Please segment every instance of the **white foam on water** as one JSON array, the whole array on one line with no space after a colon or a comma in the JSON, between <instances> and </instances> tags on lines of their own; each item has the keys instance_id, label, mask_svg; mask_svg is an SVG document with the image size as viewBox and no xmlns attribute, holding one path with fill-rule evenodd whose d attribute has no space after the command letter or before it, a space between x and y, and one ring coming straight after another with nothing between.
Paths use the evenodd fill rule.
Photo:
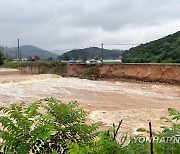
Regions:
<instances>
[{"instance_id":1,"label":"white foam on water","mask_svg":"<svg viewBox=\"0 0 180 154\"><path fill-rule=\"evenodd\" d=\"M33 76L28 76L27 79L19 80L14 82L4 83L0 83L0 102L8 101L8 100L12 101L17 100L15 101L23 100L27 98L36 98L44 96L44 97L53 95L54 94L66 94L70 96L72 95L72 90L69 89L92 91L102 92L105 92L119 94L123 94L128 95L132 97L140 96L149 97L155 97L165 99L178 99L178 98L175 94L175 96L171 93L163 93L163 89L162 88L162 93L159 93L159 89L158 91L156 91L151 88L150 90L148 87L144 88L135 83L112 82L104 81L95 81L83 79L73 78L62 78L57 76L51 75L31 75Z\"/></svg>"}]
</instances>

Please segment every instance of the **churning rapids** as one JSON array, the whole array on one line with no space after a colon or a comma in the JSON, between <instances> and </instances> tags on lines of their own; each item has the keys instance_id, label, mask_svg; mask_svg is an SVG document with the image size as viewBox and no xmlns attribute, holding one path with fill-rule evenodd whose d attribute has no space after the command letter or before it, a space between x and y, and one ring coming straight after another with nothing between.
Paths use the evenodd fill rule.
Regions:
<instances>
[{"instance_id":1,"label":"churning rapids","mask_svg":"<svg viewBox=\"0 0 180 154\"><path fill-rule=\"evenodd\" d=\"M119 82L111 81L92 81L84 79L72 78L63 78L57 75L44 74L38 75L19 75L21 74L11 75L7 74L0 76L0 106L6 106L12 103L18 103L23 101L29 103L45 97L54 97L59 99L66 103L70 101L78 101L80 105L88 114L87 122L98 122L102 124L102 129L112 126L112 123L118 124L119 120L123 118L123 123L120 130L128 131L135 134L137 129L140 128L148 130L148 121L152 120L153 130L159 130L160 126L165 123L159 120L161 116L167 116L167 108L172 107L180 110L180 87L177 85L172 85L152 83L138 83L118 81Z\"/></svg>"}]
</instances>

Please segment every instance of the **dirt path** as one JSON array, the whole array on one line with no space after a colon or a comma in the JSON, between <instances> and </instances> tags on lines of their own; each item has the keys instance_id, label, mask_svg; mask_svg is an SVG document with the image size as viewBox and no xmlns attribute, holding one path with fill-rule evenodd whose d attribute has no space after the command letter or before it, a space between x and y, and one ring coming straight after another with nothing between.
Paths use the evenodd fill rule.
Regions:
<instances>
[{"instance_id":1,"label":"dirt path","mask_svg":"<svg viewBox=\"0 0 180 154\"><path fill-rule=\"evenodd\" d=\"M148 120L152 121L154 130L159 130L159 127L164 123L158 119L163 115L167 115L167 109L170 107L180 109L180 87L175 85L167 85L152 83L134 83L126 82L118 81L120 82L100 81L92 81L83 79L71 78L63 78L59 76L55 75L4 75L0 76L0 105L7 105L13 103L24 101L28 103L35 101L41 98L48 97L54 97L66 102L73 100L78 101L83 108L89 113L90 113L88 117L90 121L97 122L101 122L104 126L101 128L112 126L113 122L117 124L120 119L123 119L122 130L126 131L130 131L132 133L136 133L137 128L148 129Z\"/></svg>"}]
</instances>

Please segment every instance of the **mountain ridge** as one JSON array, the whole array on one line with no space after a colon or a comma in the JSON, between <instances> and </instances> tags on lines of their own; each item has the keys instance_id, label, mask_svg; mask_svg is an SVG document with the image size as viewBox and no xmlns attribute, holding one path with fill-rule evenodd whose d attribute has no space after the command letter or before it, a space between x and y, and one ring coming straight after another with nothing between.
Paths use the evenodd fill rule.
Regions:
<instances>
[{"instance_id":1,"label":"mountain ridge","mask_svg":"<svg viewBox=\"0 0 180 154\"><path fill-rule=\"evenodd\" d=\"M23 45L18 48L21 50L22 58L29 58L29 56L37 56L41 58L42 59L48 59L50 58L57 59L58 55L49 51L45 50L35 46L31 45ZM17 53L18 47L10 47L12 48L8 48L8 58L12 59L17 57ZM1 46L0 46L0 51L1 49L3 53L6 58L5 47Z\"/></svg>"},{"instance_id":2,"label":"mountain ridge","mask_svg":"<svg viewBox=\"0 0 180 154\"><path fill-rule=\"evenodd\" d=\"M90 48L79 49L75 49L67 52L60 56L58 56L58 59L61 60L68 60L72 59L76 60L80 60L97 59L101 59L102 57L102 49L97 47L88 47ZM104 59L116 59L120 57L122 55L123 51L124 50L115 50L103 49L104 57L103 55Z\"/></svg>"}]
</instances>

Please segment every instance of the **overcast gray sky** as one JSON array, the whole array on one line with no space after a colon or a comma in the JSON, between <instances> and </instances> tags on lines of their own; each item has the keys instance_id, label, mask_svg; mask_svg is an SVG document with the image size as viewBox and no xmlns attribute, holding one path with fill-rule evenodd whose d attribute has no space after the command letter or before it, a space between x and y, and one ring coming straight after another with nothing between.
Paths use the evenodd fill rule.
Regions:
<instances>
[{"instance_id":1,"label":"overcast gray sky","mask_svg":"<svg viewBox=\"0 0 180 154\"><path fill-rule=\"evenodd\" d=\"M29 44L37 46L48 50L65 49L78 48L97 45L104 43L142 43L162 37L180 30L180 0L0 0L0 45L17 46L17 38L20 38L21 45ZM110 46L113 48L118 48L122 49L128 47L122 46Z\"/></svg>"}]
</instances>

